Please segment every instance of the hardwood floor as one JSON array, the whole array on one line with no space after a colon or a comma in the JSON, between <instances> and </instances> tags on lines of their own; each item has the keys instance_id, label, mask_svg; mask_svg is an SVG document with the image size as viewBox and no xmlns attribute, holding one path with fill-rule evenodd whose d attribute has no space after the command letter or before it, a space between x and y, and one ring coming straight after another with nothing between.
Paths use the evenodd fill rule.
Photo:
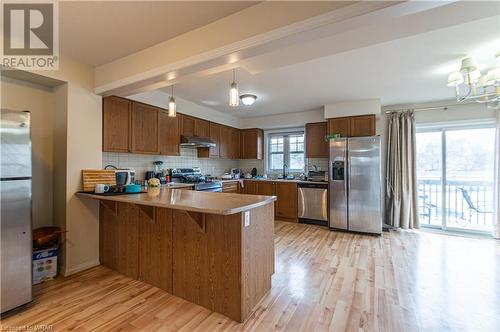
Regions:
<instances>
[{"instance_id":1,"label":"hardwood floor","mask_svg":"<svg viewBox=\"0 0 500 332\"><path fill-rule=\"evenodd\" d=\"M245 324L239 324L223 316L173 296L159 289L121 275L103 267L97 267L66 278L60 278L36 288L34 304L27 310L2 320L2 328L41 325L53 325L53 331L73 330L82 331L94 330L195 331L241 330L258 331L361 331L463 331L500 331L500 242L495 240L472 239L410 231L386 233L379 237L329 231L321 227L276 221L276 272L273 278L271 291L261 302Z\"/></svg>"}]
</instances>

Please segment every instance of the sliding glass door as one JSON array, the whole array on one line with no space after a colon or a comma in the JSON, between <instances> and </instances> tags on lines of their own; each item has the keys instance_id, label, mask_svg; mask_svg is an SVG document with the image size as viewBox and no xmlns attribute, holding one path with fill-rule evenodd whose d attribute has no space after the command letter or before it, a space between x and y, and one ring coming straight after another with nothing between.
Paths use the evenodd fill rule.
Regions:
<instances>
[{"instance_id":1,"label":"sliding glass door","mask_svg":"<svg viewBox=\"0 0 500 332\"><path fill-rule=\"evenodd\" d=\"M480 125L437 127L439 126L418 128L416 137L417 151L418 214L421 225L449 230L491 233L493 229L494 207L494 191L495 129L492 125L484 124Z\"/></svg>"}]
</instances>

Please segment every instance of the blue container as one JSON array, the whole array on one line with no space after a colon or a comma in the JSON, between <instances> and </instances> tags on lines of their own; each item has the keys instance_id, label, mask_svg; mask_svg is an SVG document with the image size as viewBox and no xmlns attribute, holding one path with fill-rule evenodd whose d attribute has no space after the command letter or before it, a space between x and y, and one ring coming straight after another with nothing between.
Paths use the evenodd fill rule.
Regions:
<instances>
[{"instance_id":1,"label":"blue container","mask_svg":"<svg viewBox=\"0 0 500 332\"><path fill-rule=\"evenodd\" d=\"M143 190L141 190L141 185L135 184L130 184L125 186L125 192L128 193L139 193Z\"/></svg>"}]
</instances>

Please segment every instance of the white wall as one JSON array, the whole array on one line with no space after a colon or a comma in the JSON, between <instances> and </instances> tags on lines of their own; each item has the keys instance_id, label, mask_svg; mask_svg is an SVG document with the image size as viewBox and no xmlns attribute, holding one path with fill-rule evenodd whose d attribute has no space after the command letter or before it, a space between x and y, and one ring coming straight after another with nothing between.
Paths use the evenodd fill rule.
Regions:
<instances>
[{"instance_id":1,"label":"white wall","mask_svg":"<svg viewBox=\"0 0 500 332\"><path fill-rule=\"evenodd\" d=\"M35 228L54 225L53 210L53 115L53 96L52 89L39 85L2 76L1 79L1 107L14 110L28 110L31 114L32 165L32 226Z\"/></svg>"},{"instance_id":2,"label":"white wall","mask_svg":"<svg viewBox=\"0 0 500 332\"><path fill-rule=\"evenodd\" d=\"M64 226L67 231L63 254L62 271L66 276L99 264L99 205L97 201L78 197L74 194L81 189L81 170L87 168L102 168L102 162L102 98L94 93L94 68L67 57L61 56L59 70L55 71L39 71L35 74L60 81L62 84L54 89L54 100L56 116L54 136L55 140L54 150L55 154L54 177L54 213L57 224Z\"/></svg>"},{"instance_id":3,"label":"white wall","mask_svg":"<svg viewBox=\"0 0 500 332\"><path fill-rule=\"evenodd\" d=\"M364 100L356 100L348 101L325 105L324 108L324 118L330 118L341 117L362 115L373 114L379 114L381 109L381 103L380 99L368 99Z\"/></svg>"},{"instance_id":4,"label":"white wall","mask_svg":"<svg viewBox=\"0 0 500 332\"><path fill-rule=\"evenodd\" d=\"M250 128L275 129L305 126L306 123L309 123L325 121L323 109L316 109L312 110L300 112L282 114L265 116L246 118L240 119L240 124L241 128Z\"/></svg>"},{"instance_id":5,"label":"white wall","mask_svg":"<svg viewBox=\"0 0 500 332\"><path fill-rule=\"evenodd\" d=\"M238 118L204 106L176 97L177 111L181 113L201 118L207 120L223 124L234 127L239 127L239 122ZM155 90L125 97L127 98L166 109L168 109L168 105L169 95L161 91Z\"/></svg>"}]
</instances>

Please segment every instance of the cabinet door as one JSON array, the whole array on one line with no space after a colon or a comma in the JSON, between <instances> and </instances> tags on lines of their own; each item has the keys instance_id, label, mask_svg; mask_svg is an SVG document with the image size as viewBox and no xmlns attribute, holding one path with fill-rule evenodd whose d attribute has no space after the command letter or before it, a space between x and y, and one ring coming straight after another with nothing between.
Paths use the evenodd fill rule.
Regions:
<instances>
[{"instance_id":1,"label":"cabinet door","mask_svg":"<svg viewBox=\"0 0 500 332\"><path fill-rule=\"evenodd\" d=\"M328 120L328 133L331 134L340 134L342 138L343 137L349 137L350 135L349 128L350 130L350 122L348 117L344 117L342 118L333 118Z\"/></svg>"},{"instance_id":2,"label":"cabinet door","mask_svg":"<svg viewBox=\"0 0 500 332\"><path fill-rule=\"evenodd\" d=\"M275 207L276 209L275 213L277 217L281 217L297 221L297 183L292 183L276 182L275 191L277 198Z\"/></svg>"},{"instance_id":3,"label":"cabinet door","mask_svg":"<svg viewBox=\"0 0 500 332\"><path fill-rule=\"evenodd\" d=\"M275 189L274 191L275 185L275 183L270 181L259 181L261 182L256 182L257 186L257 194L260 195L272 196L275 195Z\"/></svg>"},{"instance_id":4,"label":"cabinet door","mask_svg":"<svg viewBox=\"0 0 500 332\"><path fill-rule=\"evenodd\" d=\"M167 111L160 110L159 115L159 138L160 154L165 155L180 155L180 145L179 117L169 117Z\"/></svg>"},{"instance_id":5,"label":"cabinet door","mask_svg":"<svg viewBox=\"0 0 500 332\"><path fill-rule=\"evenodd\" d=\"M321 122L317 123L312 123L306 124L306 158L329 158L329 147L328 143L324 138L327 134L327 122Z\"/></svg>"},{"instance_id":6,"label":"cabinet door","mask_svg":"<svg viewBox=\"0 0 500 332\"><path fill-rule=\"evenodd\" d=\"M230 158L231 156L231 127L221 126L220 129L220 157L223 158Z\"/></svg>"},{"instance_id":7,"label":"cabinet door","mask_svg":"<svg viewBox=\"0 0 500 332\"><path fill-rule=\"evenodd\" d=\"M210 157L219 157L220 153L220 138L221 126L218 124L210 122L209 128L210 134L210 139L215 142L216 146L212 148L210 148Z\"/></svg>"},{"instance_id":8,"label":"cabinet door","mask_svg":"<svg viewBox=\"0 0 500 332\"><path fill-rule=\"evenodd\" d=\"M103 151L110 152L129 152L130 148L130 116L131 102L125 99L113 96L104 98L103 103Z\"/></svg>"},{"instance_id":9,"label":"cabinet door","mask_svg":"<svg viewBox=\"0 0 500 332\"><path fill-rule=\"evenodd\" d=\"M257 194L257 182L253 181L246 181L245 179L244 183L243 192L246 194Z\"/></svg>"},{"instance_id":10,"label":"cabinet door","mask_svg":"<svg viewBox=\"0 0 500 332\"><path fill-rule=\"evenodd\" d=\"M232 159L239 159L240 157L240 133L239 129L233 128L231 128L230 133L230 144L231 148L230 157Z\"/></svg>"},{"instance_id":11,"label":"cabinet door","mask_svg":"<svg viewBox=\"0 0 500 332\"><path fill-rule=\"evenodd\" d=\"M182 132L181 134L185 136L195 136L195 125L196 119L192 117L185 115L183 115L182 118Z\"/></svg>"},{"instance_id":12,"label":"cabinet door","mask_svg":"<svg viewBox=\"0 0 500 332\"><path fill-rule=\"evenodd\" d=\"M132 105L132 115L131 117L132 121L131 125L132 131L132 145L131 150L135 153L159 154L159 109L152 106L134 102Z\"/></svg>"},{"instance_id":13,"label":"cabinet door","mask_svg":"<svg viewBox=\"0 0 500 332\"><path fill-rule=\"evenodd\" d=\"M254 128L250 129L245 129L240 131L240 159L263 159L263 132L261 129Z\"/></svg>"},{"instance_id":14,"label":"cabinet door","mask_svg":"<svg viewBox=\"0 0 500 332\"><path fill-rule=\"evenodd\" d=\"M350 118L350 137L372 136L376 135L376 119L375 115L366 115L364 116L356 116Z\"/></svg>"},{"instance_id":15,"label":"cabinet door","mask_svg":"<svg viewBox=\"0 0 500 332\"><path fill-rule=\"evenodd\" d=\"M195 136L206 138L210 137L210 122L205 120L197 119L195 119Z\"/></svg>"}]
</instances>

